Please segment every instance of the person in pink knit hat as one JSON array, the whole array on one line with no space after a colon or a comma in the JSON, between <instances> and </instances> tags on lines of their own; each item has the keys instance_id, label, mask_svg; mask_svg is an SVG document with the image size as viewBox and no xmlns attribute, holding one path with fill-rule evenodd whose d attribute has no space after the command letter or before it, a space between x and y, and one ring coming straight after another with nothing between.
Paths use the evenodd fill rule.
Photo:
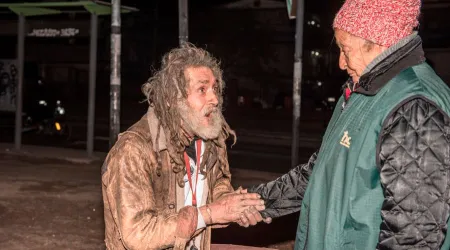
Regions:
<instances>
[{"instance_id":1,"label":"person in pink knit hat","mask_svg":"<svg viewBox=\"0 0 450 250\"><path fill-rule=\"evenodd\" d=\"M312 156L308 163L300 165L286 174L271 182L252 187L247 191L259 193L266 204L266 209L260 213L265 218L275 218L301 210L296 237L295 249L329 249L338 250L357 249L361 250L380 249L450 249L450 237L448 233L450 205L450 90L426 62L421 39L417 32L421 4L420 0L347 0L337 14L333 24L336 42L340 50L339 67L348 73L349 78L343 87L343 94L336 106L319 151Z\"/></svg>"},{"instance_id":2,"label":"person in pink knit hat","mask_svg":"<svg viewBox=\"0 0 450 250\"><path fill-rule=\"evenodd\" d=\"M421 4L420 0L396 0L392 1L384 0L354 0L350 1L346 1L335 17L333 25L337 44L341 50L339 65L341 69L346 70L354 82L358 82L359 78L370 63L384 51L390 47L396 44L406 37L412 34L414 30L418 25L418 19Z\"/></svg>"}]
</instances>

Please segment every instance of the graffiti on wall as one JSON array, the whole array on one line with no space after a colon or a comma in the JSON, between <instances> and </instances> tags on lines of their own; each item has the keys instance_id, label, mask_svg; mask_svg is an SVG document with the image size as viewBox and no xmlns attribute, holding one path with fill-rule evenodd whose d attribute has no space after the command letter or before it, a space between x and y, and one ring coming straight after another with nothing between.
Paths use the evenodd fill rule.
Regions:
<instances>
[{"instance_id":1,"label":"graffiti on wall","mask_svg":"<svg viewBox=\"0 0 450 250\"><path fill-rule=\"evenodd\" d=\"M0 59L0 111L15 111L16 107L16 93L18 78L17 73L16 60L4 60Z\"/></svg>"}]
</instances>

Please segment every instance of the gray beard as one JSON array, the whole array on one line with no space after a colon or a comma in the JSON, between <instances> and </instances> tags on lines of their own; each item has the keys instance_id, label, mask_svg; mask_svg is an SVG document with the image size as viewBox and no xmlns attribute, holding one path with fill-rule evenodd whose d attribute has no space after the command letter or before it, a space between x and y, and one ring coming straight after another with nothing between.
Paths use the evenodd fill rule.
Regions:
<instances>
[{"instance_id":1,"label":"gray beard","mask_svg":"<svg viewBox=\"0 0 450 250\"><path fill-rule=\"evenodd\" d=\"M210 114L209 126L204 126L201 122L204 117L210 110L206 108L199 113L194 111L187 105L185 100L178 102L178 109L181 117L183 121L183 127L190 133L192 133L204 140L212 140L218 138L222 129L222 118L219 111L215 111Z\"/></svg>"}]
</instances>

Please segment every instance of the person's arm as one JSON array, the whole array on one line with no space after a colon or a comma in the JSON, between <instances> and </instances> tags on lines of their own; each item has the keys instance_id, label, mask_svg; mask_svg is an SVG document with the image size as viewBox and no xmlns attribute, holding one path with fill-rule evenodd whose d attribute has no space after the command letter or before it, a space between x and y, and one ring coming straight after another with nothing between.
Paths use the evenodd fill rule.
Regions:
<instances>
[{"instance_id":1,"label":"person's arm","mask_svg":"<svg viewBox=\"0 0 450 250\"><path fill-rule=\"evenodd\" d=\"M122 242L127 249L160 249L173 247L177 238L180 238L181 242L189 240L195 232L197 225L197 208L190 206L186 206L176 213L167 208L161 211L156 208L155 195L151 184L150 165L148 158L150 153L144 151L145 147L136 146L134 142L127 141L125 137L112 150L118 151L113 157L107 160L107 169L102 178L107 185L106 190L107 198L110 204L111 211L116 224L119 230Z\"/></svg>"},{"instance_id":2,"label":"person's arm","mask_svg":"<svg viewBox=\"0 0 450 250\"><path fill-rule=\"evenodd\" d=\"M120 142L112 150L119 151L113 157L107 159L105 171L102 177L104 186L107 182L106 190L107 198L116 224L119 230L122 242L127 249L163 249L171 247L178 249L184 249L185 243L193 237L198 227L198 210L202 213L206 225L229 223L237 220L242 212L249 206L261 206L263 202L257 194L240 194L232 193L228 195L219 197L213 203L208 205L210 209L209 214L202 206L198 209L192 206L185 206L177 213L168 208L159 211L156 207L154 192L151 185L150 164L157 161L148 159L153 157L149 151L151 150L142 144L136 147L136 142L131 142L122 137Z\"/></svg>"},{"instance_id":3,"label":"person's arm","mask_svg":"<svg viewBox=\"0 0 450 250\"><path fill-rule=\"evenodd\" d=\"M311 175L317 156L317 152L312 155L307 163L300 165L273 181L249 188L247 193L258 193L265 202L266 209L260 212L263 218L275 218L296 212L300 210L302 200L308 184L309 176Z\"/></svg>"},{"instance_id":4,"label":"person's arm","mask_svg":"<svg viewBox=\"0 0 450 250\"><path fill-rule=\"evenodd\" d=\"M216 182L213 184L211 201L217 200L224 195L226 195L235 192L231 184L231 175L228 162L228 158L226 148L222 148L218 147L217 150L217 154L226 156L222 163L219 158L214 166L213 173L215 176Z\"/></svg>"},{"instance_id":5,"label":"person's arm","mask_svg":"<svg viewBox=\"0 0 450 250\"><path fill-rule=\"evenodd\" d=\"M380 170L380 176L385 198L381 210L382 222L380 228L379 240L377 249L381 250L392 249L440 249L447 232L447 221L449 217L450 165L449 159L450 147L449 139L450 123L449 117L426 98L418 98L408 101L395 110L391 116L387 118L381 133L378 150L378 166Z\"/></svg>"}]
</instances>

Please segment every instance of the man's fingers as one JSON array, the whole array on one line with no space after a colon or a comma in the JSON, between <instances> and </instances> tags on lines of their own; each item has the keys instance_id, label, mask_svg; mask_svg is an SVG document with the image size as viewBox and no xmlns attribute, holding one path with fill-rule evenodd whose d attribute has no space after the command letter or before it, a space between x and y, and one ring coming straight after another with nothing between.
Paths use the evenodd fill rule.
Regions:
<instances>
[{"instance_id":1,"label":"man's fingers","mask_svg":"<svg viewBox=\"0 0 450 250\"><path fill-rule=\"evenodd\" d=\"M267 208L263 205L257 205L259 206L255 206L256 210L258 211L262 211L266 209Z\"/></svg>"},{"instance_id":2,"label":"man's fingers","mask_svg":"<svg viewBox=\"0 0 450 250\"><path fill-rule=\"evenodd\" d=\"M236 221L237 224L242 227L246 227L247 226L243 224L240 219Z\"/></svg>"},{"instance_id":3,"label":"man's fingers","mask_svg":"<svg viewBox=\"0 0 450 250\"><path fill-rule=\"evenodd\" d=\"M245 217L248 219L248 223L251 225L256 225L258 221L257 222L257 218L256 218L254 213L250 212L249 208L248 210L247 208L244 212Z\"/></svg>"},{"instance_id":4,"label":"man's fingers","mask_svg":"<svg viewBox=\"0 0 450 250\"><path fill-rule=\"evenodd\" d=\"M264 201L259 199L245 199L247 200L242 200L241 203L242 204L245 206L259 206L261 209L261 206L264 206ZM263 209L265 209L264 207Z\"/></svg>"},{"instance_id":5,"label":"man's fingers","mask_svg":"<svg viewBox=\"0 0 450 250\"><path fill-rule=\"evenodd\" d=\"M250 199L256 200L261 198L259 194L255 193L243 193L239 195L239 198L243 200L252 200Z\"/></svg>"},{"instance_id":6,"label":"man's fingers","mask_svg":"<svg viewBox=\"0 0 450 250\"><path fill-rule=\"evenodd\" d=\"M262 220L267 224L270 224L272 222L272 218L268 217Z\"/></svg>"},{"instance_id":7,"label":"man's fingers","mask_svg":"<svg viewBox=\"0 0 450 250\"><path fill-rule=\"evenodd\" d=\"M237 217L239 217L235 222L239 225L243 227L245 227L245 225L240 218L240 216Z\"/></svg>"},{"instance_id":8,"label":"man's fingers","mask_svg":"<svg viewBox=\"0 0 450 250\"><path fill-rule=\"evenodd\" d=\"M241 213L240 216L240 218L241 226L246 227L250 226L249 225L249 222L245 215Z\"/></svg>"},{"instance_id":9,"label":"man's fingers","mask_svg":"<svg viewBox=\"0 0 450 250\"><path fill-rule=\"evenodd\" d=\"M249 210L254 216L257 222L261 222L263 219L261 215L258 210L254 207L251 207Z\"/></svg>"},{"instance_id":10,"label":"man's fingers","mask_svg":"<svg viewBox=\"0 0 450 250\"><path fill-rule=\"evenodd\" d=\"M234 193L239 194L243 193L242 192L242 187L238 187L234 192Z\"/></svg>"}]
</instances>

